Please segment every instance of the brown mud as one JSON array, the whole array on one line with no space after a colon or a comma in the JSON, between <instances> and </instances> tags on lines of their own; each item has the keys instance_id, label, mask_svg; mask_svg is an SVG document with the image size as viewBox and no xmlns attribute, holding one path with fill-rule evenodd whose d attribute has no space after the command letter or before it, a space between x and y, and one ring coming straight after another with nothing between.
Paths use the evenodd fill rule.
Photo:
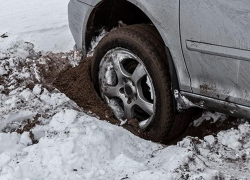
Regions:
<instances>
[{"instance_id":1,"label":"brown mud","mask_svg":"<svg viewBox=\"0 0 250 180\"><path fill-rule=\"evenodd\" d=\"M117 122L117 121L113 119L112 111L110 109L107 105L103 102L95 91L94 87L90 79L89 72L90 64L91 60L90 58L86 58L80 62L79 66L78 66L74 68L69 67L62 71L60 73L56 79L53 84L56 88L65 94L71 99L76 102L78 106L82 107L84 111L93 113L97 115L100 119L107 119L112 122Z\"/></svg>"}]
</instances>

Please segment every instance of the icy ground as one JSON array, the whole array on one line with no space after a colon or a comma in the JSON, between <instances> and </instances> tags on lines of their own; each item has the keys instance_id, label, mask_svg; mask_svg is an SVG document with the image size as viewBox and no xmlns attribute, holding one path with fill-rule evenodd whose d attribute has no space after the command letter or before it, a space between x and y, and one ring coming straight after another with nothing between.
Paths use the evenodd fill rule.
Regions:
<instances>
[{"instance_id":1,"label":"icy ground","mask_svg":"<svg viewBox=\"0 0 250 180\"><path fill-rule=\"evenodd\" d=\"M54 66L61 68L69 64L75 66L79 61L79 57L76 52L54 54L50 53L38 53L38 50L60 52L69 51L72 40L67 28L66 15L66 0L52 0L48 1L28 0L22 1L10 0L6 1L0 0L1 4L0 9L0 33L7 31L8 37L0 38L0 180L63 180L86 179L90 180L107 179L123 180L128 179L136 180L189 179L250 179L250 140L250 125L246 123L241 124L238 128L220 132L216 135L210 135L200 139L192 137L187 137L173 146L167 146L140 139L121 127L115 126L87 114L71 100L54 88L49 83L44 73ZM225 116L217 113L206 112L203 116L195 121L196 126L211 118L215 121L226 121ZM51 41L49 37L53 38L53 34L56 41ZM32 26L29 32L27 26ZM48 16L55 13L55 17ZM44 16L39 15L44 12ZM43 29L47 25L47 30Z\"/></svg>"}]
</instances>

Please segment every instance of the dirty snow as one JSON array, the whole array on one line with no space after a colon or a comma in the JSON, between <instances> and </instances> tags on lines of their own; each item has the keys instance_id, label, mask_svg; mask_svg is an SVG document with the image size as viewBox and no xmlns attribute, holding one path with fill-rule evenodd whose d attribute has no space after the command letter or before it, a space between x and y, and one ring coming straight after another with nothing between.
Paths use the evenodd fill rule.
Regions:
<instances>
[{"instance_id":1,"label":"dirty snow","mask_svg":"<svg viewBox=\"0 0 250 180\"><path fill-rule=\"evenodd\" d=\"M46 66L47 61L42 57L37 57L37 50L52 51L67 51L72 40L67 28L66 19L67 14L66 9L67 1L60 0L42 1L35 0L19 1L9 0L1 3L0 10L0 24L6 23L0 33L8 31L9 37L0 39L0 96L0 180L14 179L23 180L35 180L54 179L63 180L86 179L90 180L105 179L113 179L117 180L126 179L140 180L185 179L249 179L250 175L250 125L246 122L242 124L236 129L230 129L226 131L222 131L216 135L210 135L200 139L192 137L187 137L175 145L167 146L140 139L121 127L115 126L88 115L70 99L52 87L45 87L41 71L41 66ZM221 114L208 113L204 114L201 119L206 120L209 115L215 122L223 119ZM76 58L64 57L73 65L77 65ZM27 128L26 125L33 123L33 127ZM196 124L200 123L199 119Z\"/></svg>"}]
</instances>

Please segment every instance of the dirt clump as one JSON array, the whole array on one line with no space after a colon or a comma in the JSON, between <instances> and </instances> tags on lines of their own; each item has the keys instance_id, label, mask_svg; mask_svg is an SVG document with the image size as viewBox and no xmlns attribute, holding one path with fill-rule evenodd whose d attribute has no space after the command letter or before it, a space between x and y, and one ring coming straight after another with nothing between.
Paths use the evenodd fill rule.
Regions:
<instances>
[{"instance_id":1,"label":"dirt clump","mask_svg":"<svg viewBox=\"0 0 250 180\"><path fill-rule=\"evenodd\" d=\"M42 76L42 82L45 84L49 84L53 83L56 78L57 78L59 73L64 70L69 68L70 67L74 66L74 64L70 63L74 57L81 57L81 52L79 51L73 51L69 53L49 53L45 55L42 56L43 63L37 64L39 71L39 72Z\"/></svg>"},{"instance_id":2,"label":"dirt clump","mask_svg":"<svg viewBox=\"0 0 250 180\"><path fill-rule=\"evenodd\" d=\"M89 73L91 58L86 58L80 62L79 66L73 68L69 67L62 71L60 73L54 82L53 85L58 89L65 94L70 98L77 103L78 106L82 107L84 111L89 112L91 112L95 114L101 119L107 119L112 122L116 124L117 120L113 119L112 111L111 110L101 99L96 92L90 78Z\"/></svg>"}]
</instances>

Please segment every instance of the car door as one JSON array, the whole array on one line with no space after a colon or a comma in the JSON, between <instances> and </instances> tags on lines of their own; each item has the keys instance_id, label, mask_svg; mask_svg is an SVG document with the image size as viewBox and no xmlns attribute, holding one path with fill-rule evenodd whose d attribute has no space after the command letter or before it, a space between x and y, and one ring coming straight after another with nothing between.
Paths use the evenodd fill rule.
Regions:
<instances>
[{"instance_id":1,"label":"car door","mask_svg":"<svg viewBox=\"0 0 250 180\"><path fill-rule=\"evenodd\" d=\"M181 40L184 56L191 78L191 84L193 93L243 105L250 106L250 9L250 0L180 0L180 20Z\"/></svg>"}]
</instances>

